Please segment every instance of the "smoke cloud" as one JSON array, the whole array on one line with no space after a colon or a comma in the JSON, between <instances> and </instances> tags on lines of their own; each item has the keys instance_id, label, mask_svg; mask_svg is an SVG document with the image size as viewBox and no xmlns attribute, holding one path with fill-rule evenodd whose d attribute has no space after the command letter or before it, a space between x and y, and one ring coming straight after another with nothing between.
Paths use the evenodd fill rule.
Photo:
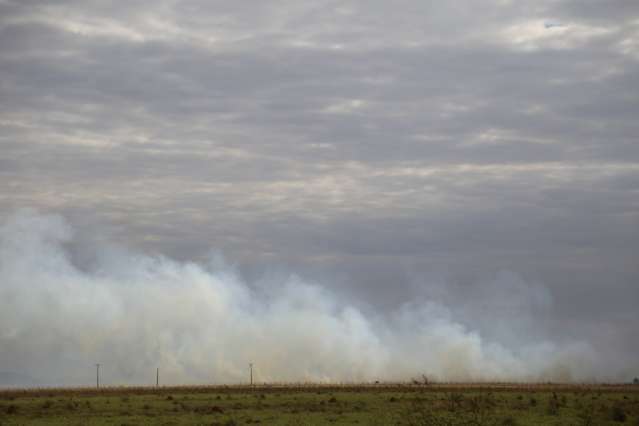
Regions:
<instances>
[{"instance_id":1,"label":"smoke cloud","mask_svg":"<svg viewBox=\"0 0 639 426\"><path fill-rule=\"evenodd\" d=\"M558 343L534 335L535 321L553 301L541 284L528 284L513 274L506 273L468 293L466 305L452 306L444 283L429 297L411 301L393 312L377 313L357 301L346 301L320 285L309 283L294 275L282 280L265 279L246 284L232 268L213 256L208 264L180 262L161 256L150 256L102 242L90 248L78 243L83 240L63 217L22 210L5 220L0 229L0 372L22 385L90 385L94 379L94 363L101 363L104 384L153 384L156 366L160 368L162 384L247 382L249 361L255 364L255 379L260 382L316 381L325 382L396 381L427 375L430 379L452 381L505 380L613 380L624 366L606 365L600 355L586 342L564 340ZM93 261L77 262L79 246L81 254ZM477 330L493 330L482 334Z\"/></svg>"}]
</instances>

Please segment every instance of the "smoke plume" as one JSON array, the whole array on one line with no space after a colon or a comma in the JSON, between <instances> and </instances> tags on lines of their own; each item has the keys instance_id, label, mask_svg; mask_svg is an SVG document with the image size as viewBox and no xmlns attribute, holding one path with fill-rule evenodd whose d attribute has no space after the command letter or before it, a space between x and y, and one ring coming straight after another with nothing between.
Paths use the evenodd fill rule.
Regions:
<instances>
[{"instance_id":1,"label":"smoke plume","mask_svg":"<svg viewBox=\"0 0 639 426\"><path fill-rule=\"evenodd\" d=\"M553 301L543 287L533 287L507 274L471 294L464 313L472 319L472 299L485 300L477 291L491 293L504 308L502 317L474 328L456 317L456 310L440 295L429 300L413 301L389 314L358 308L358 301L343 301L322 286L308 283L293 275L277 282L244 283L232 268L214 258L207 264L179 262L160 256L149 256L104 243L95 250L95 259L80 266L74 259L71 247L76 239L73 229L62 217L23 210L7 219L0 229L0 371L21 379L23 385L90 385L94 379L94 364L99 362L104 384L152 384L155 379L155 368L159 366L162 384L247 382L249 362L254 363L257 382L287 382L292 381L345 382L410 380L423 374L434 380L459 381L500 380L589 380L611 378L616 372L600 370L601 359L586 342L552 342L532 335L522 336L535 314ZM489 328L496 332L482 335L476 330ZM512 283L499 287L499 279Z\"/></svg>"}]
</instances>

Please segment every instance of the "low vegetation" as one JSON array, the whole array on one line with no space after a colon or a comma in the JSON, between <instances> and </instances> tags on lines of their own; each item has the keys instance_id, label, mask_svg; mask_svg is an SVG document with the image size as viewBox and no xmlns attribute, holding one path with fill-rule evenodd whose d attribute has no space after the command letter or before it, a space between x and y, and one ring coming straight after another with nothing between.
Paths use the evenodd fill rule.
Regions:
<instances>
[{"instance_id":1,"label":"low vegetation","mask_svg":"<svg viewBox=\"0 0 639 426\"><path fill-rule=\"evenodd\" d=\"M432 384L394 385L322 386L312 385L288 386L138 388L10 390L0 391L0 425L196 425L318 425L347 424L351 425L482 426L566 425L570 426L621 425L639 426L639 389L635 386L483 385L436 385Z\"/></svg>"}]
</instances>

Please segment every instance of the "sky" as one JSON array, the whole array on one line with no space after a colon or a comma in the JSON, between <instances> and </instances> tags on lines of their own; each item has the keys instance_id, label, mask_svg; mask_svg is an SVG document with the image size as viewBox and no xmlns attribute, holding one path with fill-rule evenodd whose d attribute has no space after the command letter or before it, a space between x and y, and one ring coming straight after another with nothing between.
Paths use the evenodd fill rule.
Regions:
<instances>
[{"instance_id":1,"label":"sky","mask_svg":"<svg viewBox=\"0 0 639 426\"><path fill-rule=\"evenodd\" d=\"M56 282L68 280L70 294L83 294L92 284L107 292L137 282L150 293L159 292L147 278L160 276L188 282L193 267L210 283L224 282L236 314L253 318L248 337L262 321L281 331L279 321L297 321L288 309L280 316L271 299L293 306L306 296L322 305L322 318L331 324L317 334L334 336L353 329L342 313L357 312L378 351L401 342L418 342L418 327L389 319L409 309L412 323L426 305L425 324L445 318L445 333L480 339L480 352L495 344L512 356L479 361L459 375L433 361L385 378L400 379L429 368L442 378L539 378L627 380L639 374L639 310L639 3L635 0L465 0L454 2L394 1L265 0L240 2L189 0L76 1L0 0L0 271L5 327L0 329L0 372L22 384L41 360L23 361L42 336L49 318L35 320L29 307L48 305L35 295L63 293ZM306 365L286 379L369 379L418 349L407 347L353 373L331 368L340 359ZM530 343L550 353L586 353L583 370L548 377L549 365L526 369L515 366L530 361L521 352ZM187 368L174 360L174 381L191 380L207 368L194 360ZM221 363L211 371L228 381L239 380L241 367ZM77 305L58 307L74 322L85 320ZM110 295L117 305L137 296L121 289ZM290 360L265 372L263 377L280 378ZM196 318L181 318L175 332L191 329ZM162 317L146 305L134 305L149 316L139 319ZM194 288L165 290L173 295L199 291ZM256 314L245 304L263 306L268 314ZM37 381L65 381L40 372ZM142 266L129 266L128 258L143 259ZM62 353L52 341L45 352ZM60 367L72 361L60 355Z\"/></svg>"}]
</instances>

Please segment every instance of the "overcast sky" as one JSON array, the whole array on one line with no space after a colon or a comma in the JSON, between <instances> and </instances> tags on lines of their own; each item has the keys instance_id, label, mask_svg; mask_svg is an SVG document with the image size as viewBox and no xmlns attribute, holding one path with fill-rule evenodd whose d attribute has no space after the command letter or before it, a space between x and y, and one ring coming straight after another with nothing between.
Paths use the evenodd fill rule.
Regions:
<instances>
[{"instance_id":1,"label":"overcast sky","mask_svg":"<svg viewBox=\"0 0 639 426\"><path fill-rule=\"evenodd\" d=\"M467 299L489 291L490 297L502 293L501 286L540 286L552 302L538 324L547 336L578 335L612 345L621 353L639 350L639 1L603 0L328 1L266 0L244 2L168 0L114 2L81 0L0 0L0 217L26 207L65 216L79 231L81 241L104 238L134 250L202 263L213 251L223 254L250 281L266 274L295 273L375 309L390 309L417 297L438 297L459 311L460 321L481 326L482 310ZM79 267L91 261L83 250L74 250Z\"/></svg>"}]
</instances>

